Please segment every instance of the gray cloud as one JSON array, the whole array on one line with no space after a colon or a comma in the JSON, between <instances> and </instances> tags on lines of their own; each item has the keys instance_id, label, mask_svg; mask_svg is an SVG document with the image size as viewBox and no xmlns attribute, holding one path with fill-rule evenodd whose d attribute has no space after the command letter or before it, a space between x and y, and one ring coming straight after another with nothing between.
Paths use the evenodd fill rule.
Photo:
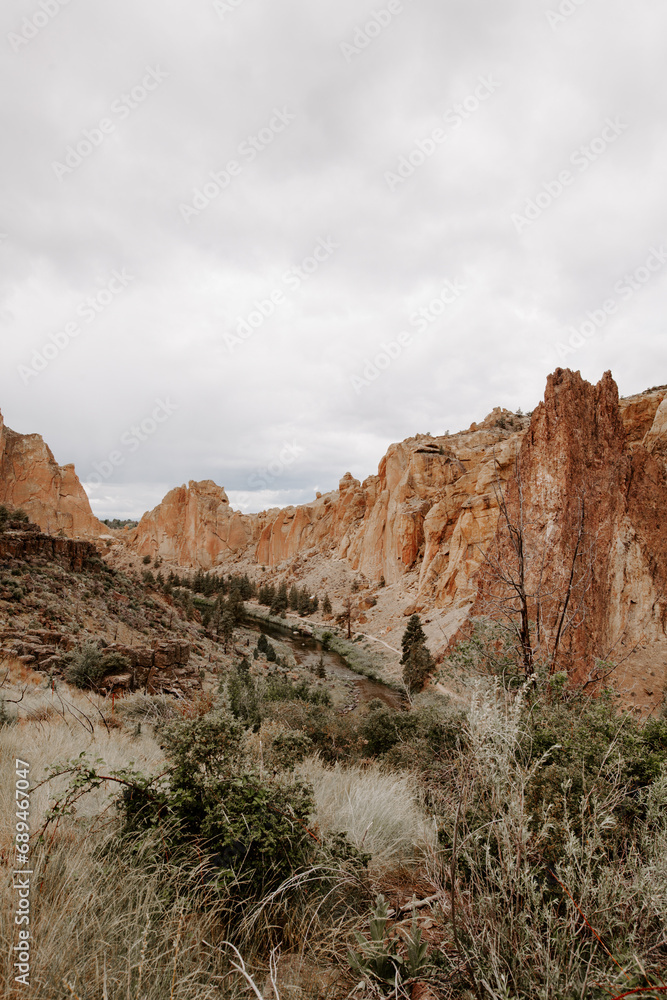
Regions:
<instances>
[{"instance_id":1,"label":"gray cloud","mask_svg":"<svg viewBox=\"0 0 667 1000\"><path fill-rule=\"evenodd\" d=\"M4 173L0 214L1 407L10 427L43 433L61 462L73 461L86 481L120 448L122 461L90 492L99 515L137 514L159 500L167 487L195 478L215 478L247 509L302 500L334 486L347 469L361 478L375 471L387 444L420 431L454 431L485 415L496 404L531 409L542 394L546 374L561 363L594 380L611 367L625 394L665 380L664 318L667 265L627 296L614 287L666 241L664 42L667 12L646 1L588 0L552 27L561 2L404 0L385 26L368 28L387 3L244 0L233 9L202 0L187 7L169 0L109 4L71 0L24 44L15 37L41 9L14 1L1 14ZM171 399L178 409L134 450L121 439L151 414L157 399ZM424 326L414 318L457 279L467 291ZM567 339L612 297L619 308L576 348ZM354 381L404 334L410 342L359 391ZM300 455L265 487L257 484L290 442ZM310 273L294 281L320 240L340 245ZM230 351L229 338L258 311L262 321ZM125 270L133 279L102 305L114 273ZM624 124L615 140L600 143L608 118ZM57 177L69 146L82 163ZM164 78L144 95L140 87L150 69ZM212 181L232 160L238 167L228 183ZM480 79L493 80L492 93L475 103ZM186 222L181 205L207 204ZM277 111L294 119L271 133ZM512 216L537 215L518 232ZM386 177L401 168L405 176L392 188ZM555 196L563 170L573 179ZM86 299L101 308L87 321Z\"/></svg>"}]
</instances>

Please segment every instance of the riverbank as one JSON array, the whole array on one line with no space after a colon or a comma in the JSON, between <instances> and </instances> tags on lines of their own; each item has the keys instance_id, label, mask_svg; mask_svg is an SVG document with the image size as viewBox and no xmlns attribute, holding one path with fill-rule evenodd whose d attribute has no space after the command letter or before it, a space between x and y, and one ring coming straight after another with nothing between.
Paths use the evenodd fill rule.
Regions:
<instances>
[{"instance_id":1,"label":"riverbank","mask_svg":"<svg viewBox=\"0 0 667 1000\"><path fill-rule=\"evenodd\" d=\"M299 635L315 640L325 649L335 652L344 662L349 669L355 673L400 694L404 694L404 686L396 680L387 677L383 670L387 668L383 655L377 651L368 649L359 641L346 639L338 634L336 627L311 622L287 613L285 618L266 612L257 607L245 603L245 616L250 621L270 626L292 636L295 632Z\"/></svg>"}]
</instances>

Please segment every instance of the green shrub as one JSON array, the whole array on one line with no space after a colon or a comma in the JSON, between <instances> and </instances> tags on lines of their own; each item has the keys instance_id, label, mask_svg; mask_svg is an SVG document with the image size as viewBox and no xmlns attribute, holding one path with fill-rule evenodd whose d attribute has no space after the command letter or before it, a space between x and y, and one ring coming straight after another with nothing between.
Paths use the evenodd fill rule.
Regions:
<instances>
[{"instance_id":1,"label":"green shrub","mask_svg":"<svg viewBox=\"0 0 667 1000\"><path fill-rule=\"evenodd\" d=\"M242 748L244 730L239 722L219 710L194 720L183 720L158 727L158 739L172 766L166 779L157 787L146 780L136 780L119 800L125 821L124 834L135 834L159 828L168 851L184 844L196 844L206 851L214 881L221 885L236 881L243 886L244 896L260 894L279 884L300 866L312 858L317 839L307 828L313 805L311 790L303 783L279 781L260 776L245 760Z\"/></svg>"},{"instance_id":2,"label":"green shrub","mask_svg":"<svg viewBox=\"0 0 667 1000\"><path fill-rule=\"evenodd\" d=\"M258 697L254 682L250 674L248 661L244 659L228 676L225 684L231 713L236 718L255 731L259 729L261 722L261 715Z\"/></svg>"},{"instance_id":3,"label":"green shrub","mask_svg":"<svg viewBox=\"0 0 667 1000\"><path fill-rule=\"evenodd\" d=\"M547 861L553 865L562 854L567 836L582 836L585 810L591 808L591 800L608 801L610 819L603 836L607 851L615 855L624 854L638 819L642 819L645 811L642 794L660 775L667 762L667 720L652 719L642 726L629 716L620 719L614 709L610 693L596 698L570 697L567 701L551 702L544 694L534 700L521 743L522 761L528 767L539 763L527 788L527 807L534 817L533 828L538 826L542 803L549 803L551 828L546 848Z\"/></svg>"},{"instance_id":4,"label":"green shrub","mask_svg":"<svg viewBox=\"0 0 667 1000\"><path fill-rule=\"evenodd\" d=\"M131 669L131 665L127 658L115 652L106 653L94 642L90 642L76 651L66 655L65 681L83 689L95 688L103 677L111 674L124 673Z\"/></svg>"},{"instance_id":5,"label":"green shrub","mask_svg":"<svg viewBox=\"0 0 667 1000\"><path fill-rule=\"evenodd\" d=\"M399 712L376 699L369 703L369 712L361 724L360 732L364 742L364 757L385 757L390 766L425 769L437 761L446 761L454 756L464 737L464 715L460 713L446 713L428 708L420 708L407 712Z\"/></svg>"},{"instance_id":6,"label":"green shrub","mask_svg":"<svg viewBox=\"0 0 667 1000\"><path fill-rule=\"evenodd\" d=\"M399 949L403 945L396 931L388 931L389 911L388 903L383 895L377 895L375 906L369 920L370 941L357 931L354 932L360 952L348 951L348 962L351 968L358 973L369 976L383 984L392 986L422 976L430 963L427 960L428 944L422 940L422 932L417 923L414 910L411 932L406 937L406 957L401 956Z\"/></svg>"},{"instance_id":7,"label":"green shrub","mask_svg":"<svg viewBox=\"0 0 667 1000\"><path fill-rule=\"evenodd\" d=\"M311 738L301 731L295 730L289 730L280 734L271 743L271 754L278 767L284 770L291 770L307 756L313 749L313 742Z\"/></svg>"},{"instance_id":8,"label":"green shrub","mask_svg":"<svg viewBox=\"0 0 667 1000\"><path fill-rule=\"evenodd\" d=\"M262 690L262 699L268 702L298 700L308 702L315 705L329 706L332 700L328 691L321 689L313 689L304 681L294 682L282 677L274 676L267 679Z\"/></svg>"}]
</instances>

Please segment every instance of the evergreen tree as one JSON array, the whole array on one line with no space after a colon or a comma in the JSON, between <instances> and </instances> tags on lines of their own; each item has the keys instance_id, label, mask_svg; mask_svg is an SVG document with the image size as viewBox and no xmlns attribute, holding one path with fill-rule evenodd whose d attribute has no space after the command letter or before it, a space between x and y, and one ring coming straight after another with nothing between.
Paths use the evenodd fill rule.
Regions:
<instances>
[{"instance_id":1,"label":"evergreen tree","mask_svg":"<svg viewBox=\"0 0 667 1000\"><path fill-rule=\"evenodd\" d=\"M245 609L242 597L239 589L235 588L230 589L227 607L232 614L236 624L240 624L243 620L245 616Z\"/></svg>"},{"instance_id":2,"label":"evergreen tree","mask_svg":"<svg viewBox=\"0 0 667 1000\"><path fill-rule=\"evenodd\" d=\"M322 608L324 614L328 615L332 614L332 607L330 599L328 593L326 593L325 596Z\"/></svg>"},{"instance_id":3,"label":"evergreen tree","mask_svg":"<svg viewBox=\"0 0 667 1000\"><path fill-rule=\"evenodd\" d=\"M294 583L290 589L289 596L289 606L292 611L298 611L299 598L299 594L298 589Z\"/></svg>"},{"instance_id":4,"label":"evergreen tree","mask_svg":"<svg viewBox=\"0 0 667 1000\"><path fill-rule=\"evenodd\" d=\"M351 640L351 628L354 612L352 598L348 595L344 600L342 616L341 614L340 619L347 627L347 638Z\"/></svg>"},{"instance_id":5,"label":"evergreen tree","mask_svg":"<svg viewBox=\"0 0 667 1000\"><path fill-rule=\"evenodd\" d=\"M223 611L225 611L225 603L221 596L218 596L214 605L211 616L210 621L213 631L215 632L216 638L219 638L220 634Z\"/></svg>"},{"instance_id":6,"label":"evergreen tree","mask_svg":"<svg viewBox=\"0 0 667 1000\"><path fill-rule=\"evenodd\" d=\"M311 603L307 588L304 587L299 593L298 612L301 615L308 615L311 611Z\"/></svg>"},{"instance_id":7,"label":"evergreen tree","mask_svg":"<svg viewBox=\"0 0 667 1000\"><path fill-rule=\"evenodd\" d=\"M417 641L410 647L403 670L403 680L410 691L414 693L422 690L429 676L435 668L435 662L429 650L422 641Z\"/></svg>"},{"instance_id":8,"label":"evergreen tree","mask_svg":"<svg viewBox=\"0 0 667 1000\"><path fill-rule=\"evenodd\" d=\"M218 633L223 642L225 651L226 652L230 643L233 638L236 620L232 611L227 607L222 614L220 620Z\"/></svg>"},{"instance_id":9,"label":"evergreen tree","mask_svg":"<svg viewBox=\"0 0 667 1000\"><path fill-rule=\"evenodd\" d=\"M279 586L271 606L271 613L280 615L284 613L288 607L289 601L286 583L283 581Z\"/></svg>"},{"instance_id":10,"label":"evergreen tree","mask_svg":"<svg viewBox=\"0 0 667 1000\"><path fill-rule=\"evenodd\" d=\"M417 643L426 643L426 636L422 627L420 618L418 614L413 614L410 618L402 638L402 651L401 664L406 665L411 647Z\"/></svg>"},{"instance_id":11,"label":"evergreen tree","mask_svg":"<svg viewBox=\"0 0 667 1000\"><path fill-rule=\"evenodd\" d=\"M229 700L230 711L237 718L255 731L259 730L261 723L261 717L256 689L252 678L248 670L244 670L241 663L230 675L227 681L227 693Z\"/></svg>"}]
</instances>

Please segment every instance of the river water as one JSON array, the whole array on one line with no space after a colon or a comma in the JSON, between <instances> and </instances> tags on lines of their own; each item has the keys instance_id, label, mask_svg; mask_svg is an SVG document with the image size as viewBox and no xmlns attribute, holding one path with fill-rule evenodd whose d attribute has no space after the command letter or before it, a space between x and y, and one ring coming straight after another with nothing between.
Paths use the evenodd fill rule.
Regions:
<instances>
[{"instance_id":1,"label":"river water","mask_svg":"<svg viewBox=\"0 0 667 1000\"><path fill-rule=\"evenodd\" d=\"M377 699L400 711L404 706L404 700L400 693L386 686L356 673L349 668L339 654L331 650L324 649L321 643L315 639L293 633L289 628L283 629L272 624L262 622L261 626L255 621L248 621L246 625L256 631L262 631L268 636L288 645L300 666L314 670L322 656L327 674L354 685L356 695L354 704L363 704Z\"/></svg>"}]
</instances>

